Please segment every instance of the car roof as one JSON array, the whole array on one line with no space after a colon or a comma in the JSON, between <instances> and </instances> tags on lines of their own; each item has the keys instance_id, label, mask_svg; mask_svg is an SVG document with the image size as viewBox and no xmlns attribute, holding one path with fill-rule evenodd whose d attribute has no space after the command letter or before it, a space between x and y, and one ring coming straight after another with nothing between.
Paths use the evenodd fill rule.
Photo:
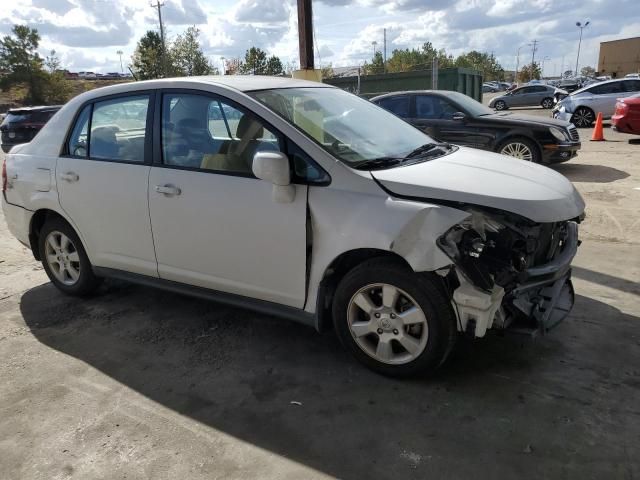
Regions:
<instances>
[{"instance_id":1,"label":"car roof","mask_svg":"<svg viewBox=\"0 0 640 480\"><path fill-rule=\"evenodd\" d=\"M26 113L31 112L45 111L58 110L63 106L60 105L56 105L52 106L33 106L19 107L13 108L8 110L7 113L11 113L14 114L18 112L22 112Z\"/></svg>"},{"instance_id":2,"label":"car roof","mask_svg":"<svg viewBox=\"0 0 640 480\"><path fill-rule=\"evenodd\" d=\"M626 80L631 80L628 78L618 78L614 79L597 82L597 86L603 85L620 82ZM580 89L573 92L570 94L572 95L583 92L583 91L596 85L596 82L581 88Z\"/></svg>"}]
</instances>

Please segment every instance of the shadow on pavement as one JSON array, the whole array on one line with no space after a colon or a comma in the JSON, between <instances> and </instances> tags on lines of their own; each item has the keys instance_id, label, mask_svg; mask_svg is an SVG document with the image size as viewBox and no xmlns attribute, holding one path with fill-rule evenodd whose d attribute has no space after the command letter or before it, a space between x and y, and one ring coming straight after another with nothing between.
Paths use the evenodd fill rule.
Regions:
<instances>
[{"instance_id":1,"label":"shadow on pavement","mask_svg":"<svg viewBox=\"0 0 640 480\"><path fill-rule=\"evenodd\" d=\"M572 272L574 276L587 281L635 295L640 296L640 284L629 280L588 269L576 266L572 266Z\"/></svg>"},{"instance_id":2,"label":"shadow on pavement","mask_svg":"<svg viewBox=\"0 0 640 480\"><path fill-rule=\"evenodd\" d=\"M630 176L628 172L607 166L597 165L582 164L562 163L564 164L549 165L549 167L564 175L573 182L583 182L608 183L626 178Z\"/></svg>"},{"instance_id":3,"label":"shadow on pavement","mask_svg":"<svg viewBox=\"0 0 640 480\"><path fill-rule=\"evenodd\" d=\"M624 383L630 365L640 365L638 350L624 345L629 337L640 334L640 320L603 303L579 296L573 315L549 335L534 342L513 337L493 337L460 345L451 361L435 378L409 381L392 380L368 372L342 351L333 335L320 335L308 328L279 319L138 286L107 282L102 295L83 300L65 297L48 284L31 289L22 296L20 306L25 321L39 342L84 362L155 402L222 432L335 477L346 479L381 478L512 478L523 475L539 478L596 476L602 478L625 462L620 445L631 444L638 430L628 415L638 416L638 385Z\"/></svg>"}]
</instances>

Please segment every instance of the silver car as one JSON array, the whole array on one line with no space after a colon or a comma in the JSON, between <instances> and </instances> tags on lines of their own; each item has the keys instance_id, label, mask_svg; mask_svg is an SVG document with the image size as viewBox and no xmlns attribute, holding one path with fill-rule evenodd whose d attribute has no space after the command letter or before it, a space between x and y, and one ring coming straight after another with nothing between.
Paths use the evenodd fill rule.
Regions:
<instances>
[{"instance_id":1,"label":"silver car","mask_svg":"<svg viewBox=\"0 0 640 480\"><path fill-rule=\"evenodd\" d=\"M540 106L546 109L550 109L554 106L553 95L556 88L546 85L527 85L506 93L503 95L493 98L488 106L497 110L504 110L513 107L536 106Z\"/></svg>"},{"instance_id":2,"label":"silver car","mask_svg":"<svg viewBox=\"0 0 640 480\"><path fill-rule=\"evenodd\" d=\"M602 113L604 119L609 119L614 113L617 99L640 93L640 79L626 78L600 82L575 91L558 102L553 110L553 117L571 122L578 127L585 128L590 127L596 118L597 113Z\"/></svg>"}]
</instances>

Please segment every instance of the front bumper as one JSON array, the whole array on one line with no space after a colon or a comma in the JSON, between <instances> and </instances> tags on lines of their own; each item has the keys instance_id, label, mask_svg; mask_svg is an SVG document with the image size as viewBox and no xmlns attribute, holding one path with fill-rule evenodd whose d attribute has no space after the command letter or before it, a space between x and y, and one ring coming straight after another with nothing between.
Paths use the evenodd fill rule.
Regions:
<instances>
[{"instance_id":1,"label":"front bumper","mask_svg":"<svg viewBox=\"0 0 640 480\"><path fill-rule=\"evenodd\" d=\"M552 116L553 118L570 122L573 115L573 113L566 110L566 108L559 108L555 107L552 111Z\"/></svg>"},{"instance_id":2,"label":"front bumper","mask_svg":"<svg viewBox=\"0 0 640 480\"><path fill-rule=\"evenodd\" d=\"M567 143L562 143L542 145L542 161L545 163L559 163L567 161L576 156L578 151L581 147L581 142L565 142Z\"/></svg>"}]
</instances>

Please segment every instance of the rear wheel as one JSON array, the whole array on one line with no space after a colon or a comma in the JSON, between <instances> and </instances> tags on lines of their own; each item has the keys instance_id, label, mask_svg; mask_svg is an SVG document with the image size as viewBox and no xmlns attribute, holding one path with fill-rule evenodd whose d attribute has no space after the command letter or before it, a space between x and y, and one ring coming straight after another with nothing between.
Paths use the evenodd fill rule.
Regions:
<instances>
[{"instance_id":1,"label":"rear wheel","mask_svg":"<svg viewBox=\"0 0 640 480\"><path fill-rule=\"evenodd\" d=\"M431 373L445 361L456 339L455 319L450 303L437 283L437 279L428 274L417 274L399 262L387 259L372 259L355 268L344 277L338 286L333 304L333 315L335 328L341 343L361 362L374 371L385 375L402 377Z\"/></svg>"},{"instance_id":2,"label":"rear wheel","mask_svg":"<svg viewBox=\"0 0 640 480\"><path fill-rule=\"evenodd\" d=\"M542 108L547 109L549 109L553 108L554 103L552 98L544 98L541 103Z\"/></svg>"},{"instance_id":3,"label":"rear wheel","mask_svg":"<svg viewBox=\"0 0 640 480\"><path fill-rule=\"evenodd\" d=\"M505 110L507 107L507 103L502 100L500 100L496 102L494 106L495 110L502 111L500 110Z\"/></svg>"},{"instance_id":4,"label":"rear wheel","mask_svg":"<svg viewBox=\"0 0 640 480\"><path fill-rule=\"evenodd\" d=\"M571 118L571 122L576 126L580 128L589 128L592 124L595 119L595 115L592 110L586 107L579 107L574 113Z\"/></svg>"},{"instance_id":5,"label":"rear wheel","mask_svg":"<svg viewBox=\"0 0 640 480\"><path fill-rule=\"evenodd\" d=\"M39 234L39 250L44 269L52 283L59 289L65 293L79 296L86 295L92 292L99 286L101 279L95 276L91 265L80 239L70 225L59 217L46 221Z\"/></svg>"},{"instance_id":6,"label":"rear wheel","mask_svg":"<svg viewBox=\"0 0 640 480\"><path fill-rule=\"evenodd\" d=\"M500 154L511 156L518 159L538 163L540 162L540 154L534 143L527 139L518 137L505 141L497 150Z\"/></svg>"}]
</instances>

